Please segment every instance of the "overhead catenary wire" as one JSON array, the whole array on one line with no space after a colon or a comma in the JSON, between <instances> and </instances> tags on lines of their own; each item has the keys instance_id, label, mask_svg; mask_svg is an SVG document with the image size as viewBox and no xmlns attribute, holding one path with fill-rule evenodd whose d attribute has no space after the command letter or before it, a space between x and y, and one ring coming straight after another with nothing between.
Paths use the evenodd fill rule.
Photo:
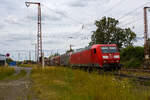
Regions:
<instances>
[{"instance_id":1,"label":"overhead catenary wire","mask_svg":"<svg viewBox=\"0 0 150 100\"><path fill-rule=\"evenodd\" d=\"M115 4L110 8L103 12L106 14L108 13L108 14L118 7L119 4L120 6L120 4L125 2L126 0L123 1L121 0Z\"/></svg>"},{"instance_id":2,"label":"overhead catenary wire","mask_svg":"<svg viewBox=\"0 0 150 100\"><path fill-rule=\"evenodd\" d=\"M79 24L82 24L82 29L80 30L79 28L79 34L81 32L82 34L82 32L85 27L85 25L91 25L91 24L87 23L89 24L84 24L81 22L80 22L73 18L69 16L65 15L65 14L55 10L56 9L52 9L42 4L42 6L46 7L47 9L55 13L63 16L70 19ZM47 36L43 36L46 38L47 38ZM82 39L84 38L82 37L81 37ZM93 25L95 24L92 24L92 26ZM87 37L86 35L85 37Z\"/></svg>"},{"instance_id":3,"label":"overhead catenary wire","mask_svg":"<svg viewBox=\"0 0 150 100\"><path fill-rule=\"evenodd\" d=\"M140 9L141 7L142 9L145 5L150 3L150 2L147 2L139 6L131 11L126 13L120 17L119 16L118 20L122 19L128 15Z\"/></svg>"},{"instance_id":4,"label":"overhead catenary wire","mask_svg":"<svg viewBox=\"0 0 150 100\"><path fill-rule=\"evenodd\" d=\"M43 4L40 4L44 7L45 7L51 11L57 14L65 17L70 19L75 22L79 24L83 24L83 23L69 16L68 16L61 12L57 11L54 9L50 8L47 6Z\"/></svg>"},{"instance_id":5,"label":"overhead catenary wire","mask_svg":"<svg viewBox=\"0 0 150 100\"><path fill-rule=\"evenodd\" d=\"M49 10L59 15L64 16L64 17L69 19L76 23L76 24L83 25L81 26L83 30L84 29L86 25L87 26L90 27L94 25L94 22L84 23L76 19L65 14L60 11L58 11L55 9L50 8L47 6L43 4L41 4L42 6L47 8ZM71 24L69 25L68 23L69 27ZM59 25L61 25L60 23ZM52 23L51 22L51 24L52 24Z\"/></svg>"},{"instance_id":6,"label":"overhead catenary wire","mask_svg":"<svg viewBox=\"0 0 150 100\"><path fill-rule=\"evenodd\" d=\"M133 20L127 23L119 25L122 27L126 27L124 26L130 25L134 23L136 23L144 19L140 17L141 18L139 18L135 20Z\"/></svg>"}]
</instances>

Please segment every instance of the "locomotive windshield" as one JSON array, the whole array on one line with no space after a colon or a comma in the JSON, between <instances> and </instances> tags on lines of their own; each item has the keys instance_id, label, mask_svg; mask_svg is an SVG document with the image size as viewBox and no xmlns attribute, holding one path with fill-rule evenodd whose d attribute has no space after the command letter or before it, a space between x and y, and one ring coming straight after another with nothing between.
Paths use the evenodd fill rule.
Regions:
<instances>
[{"instance_id":1,"label":"locomotive windshield","mask_svg":"<svg viewBox=\"0 0 150 100\"><path fill-rule=\"evenodd\" d=\"M101 47L102 51L102 53L114 53L118 52L117 48L112 46L113 47Z\"/></svg>"}]
</instances>

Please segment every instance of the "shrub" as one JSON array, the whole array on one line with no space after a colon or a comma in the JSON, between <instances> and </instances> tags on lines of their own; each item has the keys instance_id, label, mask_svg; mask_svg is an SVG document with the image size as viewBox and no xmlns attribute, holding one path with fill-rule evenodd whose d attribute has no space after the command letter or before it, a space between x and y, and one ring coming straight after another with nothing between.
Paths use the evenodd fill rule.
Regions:
<instances>
[{"instance_id":1,"label":"shrub","mask_svg":"<svg viewBox=\"0 0 150 100\"><path fill-rule=\"evenodd\" d=\"M135 47L132 46L122 49L120 54L121 56L121 62L124 66L129 68L130 67L135 67L133 68L138 67L140 67L144 60L144 48L139 46Z\"/></svg>"}]
</instances>

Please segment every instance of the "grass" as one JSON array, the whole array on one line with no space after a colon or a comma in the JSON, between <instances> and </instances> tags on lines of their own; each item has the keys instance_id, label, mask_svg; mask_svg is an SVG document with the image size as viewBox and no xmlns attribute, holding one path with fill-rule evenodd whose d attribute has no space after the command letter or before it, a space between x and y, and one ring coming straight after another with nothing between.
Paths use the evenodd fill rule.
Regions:
<instances>
[{"instance_id":1,"label":"grass","mask_svg":"<svg viewBox=\"0 0 150 100\"><path fill-rule=\"evenodd\" d=\"M20 64L19 66L21 67L37 67L38 66L37 64ZM39 65L40 66L40 65Z\"/></svg>"},{"instance_id":2,"label":"grass","mask_svg":"<svg viewBox=\"0 0 150 100\"><path fill-rule=\"evenodd\" d=\"M16 75L14 74L8 77L8 79L11 79L16 80L20 78L22 78L28 73L24 70L22 70L17 74Z\"/></svg>"},{"instance_id":3,"label":"grass","mask_svg":"<svg viewBox=\"0 0 150 100\"><path fill-rule=\"evenodd\" d=\"M14 74L15 72L16 71L12 68L5 67L1 67L0 70L0 80L2 80Z\"/></svg>"},{"instance_id":4,"label":"grass","mask_svg":"<svg viewBox=\"0 0 150 100\"><path fill-rule=\"evenodd\" d=\"M131 84L129 80L128 79L118 80L113 76L112 75L108 75L102 74L104 75L99 75L95 72L89 74L89 73L79 70L73 70L68 68L58 67L48 67L44 69L37 68L33 69L31 77L33 82L32 89L36 94L39 98L41 100L150 100L150 91L149 87L147 88L142 87L138 88L135 84Z\"/></svg>"},{"instance_id":5,"label":"grass","mask_svg":"<svg viewBox=\"0 0 150 100\"><path fill-rule=\"evenodd\" d=\"M1 67L0 70L0 80L7 79L5 78L10 79L18 79L25 76L27 73L25 70L21 70L18 74L15 75L15 71L14 68L5 67Z\"/></svg>"}]
</instances>

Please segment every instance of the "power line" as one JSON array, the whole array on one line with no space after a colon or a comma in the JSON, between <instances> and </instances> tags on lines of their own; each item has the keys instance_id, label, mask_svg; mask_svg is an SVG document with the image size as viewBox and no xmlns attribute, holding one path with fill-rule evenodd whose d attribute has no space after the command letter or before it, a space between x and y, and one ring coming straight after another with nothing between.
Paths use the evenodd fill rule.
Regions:
<instances>
[{"instance_id":1,"label":"power line","mask_svg":"<svg viewBox=\"0 0 150 100\"><path fill-rule=\"evenodd\" d=\"M135 20L134 20L120 26L125 27L126 26L137 22L143 20L143 18L139 18Z\"/></svg>"},{"instance_id":2,"label":"power line","mask_svg":"<svg viewBox=\"0 0 150 100\"><path fill-rule=\"evenodd\" d=\"M76 23L81 24L82 24L82 27L88 25L86 26L93 25L94 25L93 22L89 23L85 23L85 24L82 22L75 19L71 17L66 15L63 13L59 11L57 11L54 9L50 8L47 6L43 4L41 5L45 7L48 9L53 12L57 14L65 17L69 19L70 19Z\"/></svg>"},{"instance_id":3,"label":"power line","mask_svg":"<svg viewBox=\"0 0 150 100\"><path fill-rule=\"evenodd\" d=\"M126 1L124 0L125 1L120 0L119 2L114 5L109 9L104 12L104 13L108 13L108 14L112 11L117 7L119 7L117 6L121 4L122 3Z\"/></svg>"},{"instance_id":4,"label":"power line","mask_svg":"<svg viewBox=\"0 0 150 100\"><path fill-rule=\"evenodd\" d=\"M141 8L143 8L143 6L149 3L150 3L150 2L146 2L148 3L145 3L131 11L126 13L122 16L118 18L119 19L117 20L122 19L128 15L136 11Z\"/></svg>"},{"instance_id":5,"label":"power line","mask_svg":"<svg viewBox=\"0 0 150 100\"><path fill-rule=\"evenodd\" d=\"M83 24L83 23L73 18L68 16L61 12L57 11L54 9L50 8L47 6L43 4L41 5L47 8L51 11L57 14L65 17L68 18L77 23Z\"/></svg>"}]
</instances>

